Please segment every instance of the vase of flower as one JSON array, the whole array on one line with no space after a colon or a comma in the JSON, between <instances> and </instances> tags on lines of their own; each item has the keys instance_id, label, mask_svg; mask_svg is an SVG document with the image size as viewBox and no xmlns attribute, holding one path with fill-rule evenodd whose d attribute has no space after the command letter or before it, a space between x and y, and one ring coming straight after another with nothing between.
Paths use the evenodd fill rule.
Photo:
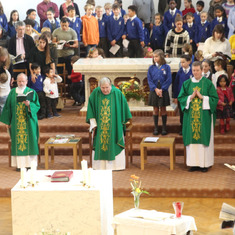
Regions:
<instances>
[{"instance_id":1,"label":"vase of flower","mask_svg":"<svg viewBox=\"0 0 235 235\"><path fill-rule=\"evenodd\" d=\"M133 192L132 193L134 197L134 207L135 209L139 209L140 195L142 194L140 193L141 194Z\"/></svg>"}]
</instances>

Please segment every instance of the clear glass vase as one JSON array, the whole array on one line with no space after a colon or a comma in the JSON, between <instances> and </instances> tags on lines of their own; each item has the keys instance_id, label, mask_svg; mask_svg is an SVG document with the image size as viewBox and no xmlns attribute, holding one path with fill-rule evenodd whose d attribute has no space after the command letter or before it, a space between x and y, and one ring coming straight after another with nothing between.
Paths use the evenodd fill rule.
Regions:
<instances>
[{"instance_id":1,"label":"clear glass vase","mask_svg":"<svg viewBox=\"0 0 235 235\"><path fill-rule=\"evenodd\" d=\"M134 197L134 207L135 209L139 209L139 205L140 197L141 193L132 192L132 193Z\"/></svg>"}]
</instances>

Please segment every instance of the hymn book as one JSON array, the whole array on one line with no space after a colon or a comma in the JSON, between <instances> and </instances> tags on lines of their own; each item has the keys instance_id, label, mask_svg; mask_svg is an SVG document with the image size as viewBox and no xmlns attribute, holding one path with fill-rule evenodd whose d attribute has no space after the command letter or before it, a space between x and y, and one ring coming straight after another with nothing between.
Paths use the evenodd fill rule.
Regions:
<instances>
[{"instance_id":1,"label":"hymn book","mask_svg":"<svg viewBox=\"0 0 235 235\"><path fill-rule=\"evenodd\" d=\"M222 206L219 217L220 219L229 220L235 220L235 207L229 205L225 203L223 203Z\"/></svg>"},{"instance_id":2,"label":"hymn book","mask_svg":"<svg viewBox=\"0 0 235 235\"><path fill-rule=\"evenodd\" d=\"M28 101L32 101L33 100L34 92L35 91L30 91L25 94L18 94L17 97L17 102L22 102L28 100Z\"/></svg>"},{"instance_id":3,"label":"hymn book","mask_svg":"<svg viewBox=\"0 0 235 235\"><path fill-rule=\"evenodd\" d=\"M51 182L69 182L73 175L73 171L55 171L51 177Z\"/></svg>"},{"instance_id":4,"label":"hymn book","mask_svg":"<svg viewBox=\"0 0 235 235\"><path fill-rule=\"evenodd\" d=\"M22 54L18 55L12 58L12 64L15 65L20 63L24 63L26 61L22 58Z\"/></svg>"},{"instance_id":5,"label":"hymn book","mask_svg":"<svg viewBox=\"0 0 235 235\"><path fill-rule=\"evenodd\" d=\"M58 50L62 50L65 44L73 45L75 42L74 40L64 41L66 40L60 40L57 44L57 48Z\"/></svg>"},{"instance_id":6,"label":"hymn book","mask_svg":"<svg viewBox=\"0 0 235 235\"><path fill-rule=\"evenodd\" d=\"M159 137L146 137L144 140L144 142L152 143L156 143L158 141Z\"/></svg>"}]
</instances>

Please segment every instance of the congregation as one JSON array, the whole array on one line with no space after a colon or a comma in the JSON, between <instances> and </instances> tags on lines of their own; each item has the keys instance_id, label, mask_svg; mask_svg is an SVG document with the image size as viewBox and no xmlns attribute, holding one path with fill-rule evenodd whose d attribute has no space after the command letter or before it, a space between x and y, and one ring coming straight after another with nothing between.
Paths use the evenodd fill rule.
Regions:
<instances>
[{"instance_id":1,"label":"congregation","mask_svg":"<svg viewBox=\"0 0 235 235\"><path fill-rule=\"evenodd\" d=\"M81 16L79 8L83 7L78 5L72 0L67 0L59 7L49 0L44 0L37 5L37 9L28 9L26 13L26 19L21 22L18 10L12 10L8 23L0 1L0 113L0 120L11 127L10 116L11 102L9 97L14 97L16 93L25 94L29 92L28 88L24 90L26 86L33 89L33 97L30 103L27 100L23 102L27 111L27 115L32 116L34 120L39 119L61 117L56 108L59 96L58 86L63 80L58 74L57 64L65 64L70 97L74 99L74 106L80 106L85 102L84 93L84 75L73 70L73 64L84 56L88 59L117 58L152 58L153 62L146 74L150 91L148 105L153 107L154 130L152 135L159 135L158 125L159 113L161 113L162 121L162 135L167 135L167 116L166 107L170 105L172 99L179 108L181 129L179 134L183 136L185 145L189 145L188 153L196 152L189 146L194 144L203 144L202 154L208 155L213 147L210 142L213 136L214 120L216 116L220 121L220 133L224 134L230 130L230 120L235 114L234 96L235 78L234 72L230 78L227 69L229 65L235 67L235 0L211 0L208 12L204 10L205 3L201 0L197 1L195 9L191 0L184 0L184 9L181 13L178 0L168 0L166 8L162 13L155 13L154 1L133 0L132 5L128 6L128 13L122 7L122 1L118 0L101 6L90 0L84 5L85 15ZM195 102L199 102L202 107L200 112L206 113L207 119L199 120L188 134L184 123L191 120L189 114ZM172 74L170 67L164 58L180 57L179 71ZM209 125L211 129L205 133L194 133L196 125L203 126ZM213 160L202 166L197 163L191 163L189 159L188 166L201 166L205 172L213 164ZM106 86L110 92L114 89L107 77L101 85ZM13 71L18 69L27 71L28 79L21 73L17 76ZM32 127L35 131L35 139L39 135L35 122L31 121ZM131 118L128 107L126 113L125 121ZM192 135L196 137L194 143L188 142ZM171 98L168 91L172 83L172 96ZM36 156L39 151L34 149L31 155ZM19 88L11 90L16 82ZM95 90L106 100L100 90ZM90 118L95 118L95 114L87 119L88 124ZM116 156L121 153L121 149L116 152ZM38 15L40 22L35 21ZM119 91L114 91L121 97ZM34 108L29 104L34 102ZM119 133L121 138L124 133ZM203 86L208 88L203 90Z\"/></svg>"}]
</instances>

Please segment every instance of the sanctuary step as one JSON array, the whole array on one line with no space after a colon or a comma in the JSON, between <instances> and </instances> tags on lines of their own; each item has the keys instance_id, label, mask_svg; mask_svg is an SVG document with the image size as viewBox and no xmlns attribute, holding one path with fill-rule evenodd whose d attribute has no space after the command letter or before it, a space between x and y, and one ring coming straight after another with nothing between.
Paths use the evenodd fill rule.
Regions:
<instances>
[{"instance_id":1,"label":"sanctuary step","mask_svg":"<svg viewBox=\"0 0 235 235\"><path fill-rule=\"evenodd\" d=\"M67 106L61 113L62 117L58 118L39 120L41 155L44 155L44 144L49 138L57 135L58 134L75 134L83 139L83 156L89 156L89 146L88 131L89 125L85 121L85 117L78 115L78 109ZM152 133L154 128L153 119L151 116L133 116L133 155L137 157L140 156L140 147L139 145L143 137L153 136ZM216 123L215 132L215 156L235 156L235 150L234 146L235 138L235 120L231 120L231 130L223 136L219 132L218 120ZM169 116L167 122L167 129L169 133L166 137L174 137L176 140L176 155L181 157L184 153L183 138L178 134L180 130L179 117L177 116ZM1 122L0 127L0 156L8 156L8 146L9 136L6 131L6 127ZM148 156L161 156L170 154L166 148L148 148ZM69 148L55 148L55 155L72 155L72 150ZM161 124L162 126L161 118L159 118L159 133L161 133Z\"/></svg>"}]
</instances>

